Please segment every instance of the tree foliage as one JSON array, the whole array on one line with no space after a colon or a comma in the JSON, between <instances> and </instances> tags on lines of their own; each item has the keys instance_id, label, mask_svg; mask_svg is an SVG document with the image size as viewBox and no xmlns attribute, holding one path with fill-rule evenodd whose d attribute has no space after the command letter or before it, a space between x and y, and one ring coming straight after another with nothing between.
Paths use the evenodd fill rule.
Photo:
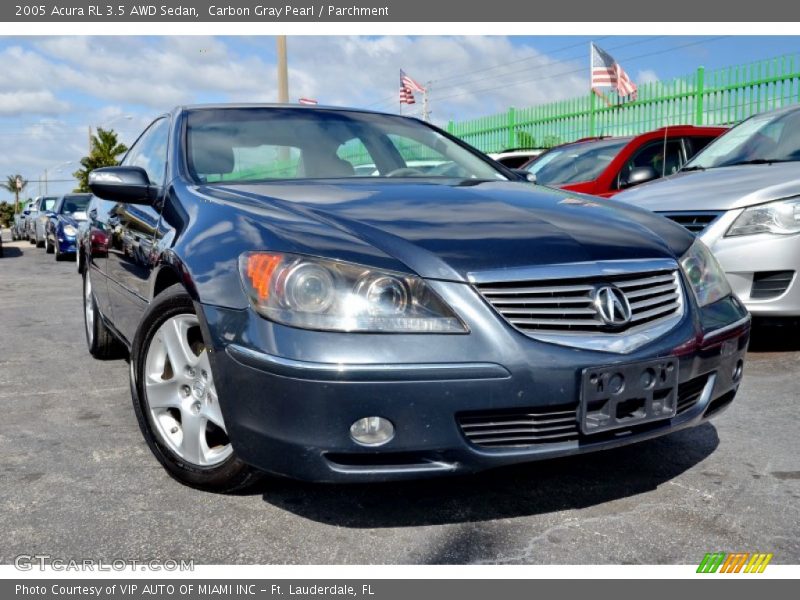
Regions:
<instances>
[{"instance_id":1,"label":"tree foliage","mask_svg":"<svg viewBox=\"0 0 800 600\"><path fill-rule=\"evenodd\" d=\"M128 150L127 146L119 142L116 132L111 129L107 130L98 127L96 134L92 136L90 155L83 157L80 161L82 168L73 173L78 182L78 186L74 191L79 192L89 192L88 176L91 171L98 168L118 165L120 156Z\"/></svg>"},{"instance_id":2,"label":"tree foliage","mask_svg":"<svg viewBox=\"0 0 800 600\"><path fill-rule=\"evenodd\" d=\"M2 188L14 194L15 198L15 207L19 206L19 195L26 187L28 183L20 174L16 174L14 175L8 175L6 181L1 183ZM20 187L16 186L18 181L20 182ZM14 209L19 211L18 207Z\"/></svg>"}]
</instances>

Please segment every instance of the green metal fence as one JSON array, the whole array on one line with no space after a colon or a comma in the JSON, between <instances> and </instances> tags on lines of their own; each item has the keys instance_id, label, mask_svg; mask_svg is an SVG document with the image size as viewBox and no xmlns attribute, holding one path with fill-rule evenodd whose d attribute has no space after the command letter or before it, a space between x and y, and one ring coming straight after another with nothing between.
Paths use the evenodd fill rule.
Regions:
<instances>
[{"instance_id":1,"label":"green metal fence","mask_svg":"<svg viewBox=\"0 0 800 600\"><path fill-rule=\"evenodd\" d=\"M615 93L607 93L604 99L590 92L581 97L522 109L510 108L506 112L462 122L449 122L446 130L485 152L493 152L516 147L547 147L589 136L638 134L668 125L688 124L697 125L729 125L753 114L788 105L800 103L800 54L781 57L707 72L700 66L694 74L674 79L670 82L653 82L640 85L637 100L620 99Z\"/></svg>"}]
</instances>

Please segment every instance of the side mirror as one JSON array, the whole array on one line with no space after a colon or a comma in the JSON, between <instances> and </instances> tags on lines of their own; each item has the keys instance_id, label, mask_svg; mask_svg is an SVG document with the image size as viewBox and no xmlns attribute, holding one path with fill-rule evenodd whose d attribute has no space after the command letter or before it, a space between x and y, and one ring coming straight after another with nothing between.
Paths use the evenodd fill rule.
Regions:
<instances>
[{"instance_id":1,"label":"side mirror","mask_svg":"<svg viewBox=\"0 0 800 600\"><path fill-rule=\"evenodd\" d=\"M528 182L535 183L536 181L536 175L524 169L520 169L516 168L511 170L523 180Z\"/></svg>"},{"instance_id":2,"label":"side mirror","mask_svg":"<svg viewBox=\"0 0 800 600\"><path fill-rule=\"evenodd\" d=\"M151 184L145 170L140 167L124 166L97 168L89 174L88 184L93 194L102 199L117 202L133 204L152 205L158 197L159 187Z\"/></svg>"},{"instance_id":3,"label":"side mirror","mask_svg":"<svg viewBox=\"0 0 800 600\"><path fill-rule=\"evenodd\" d=\"M650 181L654 180L660 177L660 175L652 166L640 166L632 169L629 174L626 181L622 182L621 187L626 188L638 185Z\"/></svg>"}]
</instances>

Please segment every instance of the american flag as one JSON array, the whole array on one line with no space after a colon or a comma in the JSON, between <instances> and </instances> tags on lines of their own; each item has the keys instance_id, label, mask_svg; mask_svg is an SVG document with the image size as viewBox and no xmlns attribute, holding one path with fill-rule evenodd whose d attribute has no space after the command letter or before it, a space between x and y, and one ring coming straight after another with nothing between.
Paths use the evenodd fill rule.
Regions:
<instances>
[{"instance_id":1,"label":"american flag","mask_svg":"<svg viewBox=\"0 0 800 600\"><path fill-rule=\"evenodd\" d=\"M405 87L400 87L399 100L400 104L415 104L415 99L413 93L410 89Z\"/></svg>"},{"instance_id":2,"label":"american flag","mask_svg":"<svg viewBox=\"0 0 800 600\"><path fill-rule=\"evenodd\" d=\"M400 104L415 104L414 92L424 92L425 90L422 86L410 77L401 69L400 72L400 87L399 98Z\"/></svg>"},{"instance_id":3,"label":"american flag","mask_svg":"<svg viewBox=\"0 0 800 600\"><path fill-rule=\"evenodd\" d=\"M415 92L424 92L426 89L410 77L401 69L400 72L401 87L405 87Z\"/></svg>"},{"instance_id":4,"label":"american flag","mask_svg":"<svg viewBox=\"0 0 800 600\"><path fill-rule=\"evenodd\" d=\"M299 104L312 105L317 105L318 103L317 99L313 99L302 97L298 100Z\"/></svg>"},{"instance_id":5,"label":"american flag","mask_svg":"<svg viewBox=\"0 0 800 600\"><path fill-rule=\"evenodd\" d=\"M591 48L591 86L593 89L599 87L610 87L615 88L620 96L628 96L635 100L637 93L637 87L622 68L616 60L607 53L592 43Z\"/></svg>"}]
</instances>

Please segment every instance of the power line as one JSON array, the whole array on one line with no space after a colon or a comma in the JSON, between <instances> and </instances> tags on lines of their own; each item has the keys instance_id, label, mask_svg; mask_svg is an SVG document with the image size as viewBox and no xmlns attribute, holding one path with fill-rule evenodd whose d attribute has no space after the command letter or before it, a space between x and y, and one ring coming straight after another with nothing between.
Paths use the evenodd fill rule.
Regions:
<instances>
[{"instance_id":1,"label":"power line","mask_svg":"<svg viewBox=\"0 0 800 600\"><path fill-rule=\"evenodd\" d=\"M464 85L470 85L478 82L501 77L518 74L523 72L539 70L559 64L567 64L583 56L575 56L553 61L547 63L534 66L499 75L485 77L472 80L463 81L453 85L444 86L444 89L450 89ZM626 43L615 46L610 46L607 50L614 50L650 42L667 36L653 36L653 37Z\"/></svg>"},{"instance_id":2,"label":"power line","mask_svg":"<svg viewBox=\"0 0 800 600\"><path fill-rule=\"evenodd\" d=\"M444 89L450 89L492 79L516 75L523 72L539 70L561 64L568 64L583 55L574 55L562 59L549 61L545 64L541 64L505 73L472 79L461 80L457 84L453 84L437 87L437 91ZM475 74L504 67L526 61L544 57L569 49L584 45L586 41L568 45L554 50L546 55L540 55L498 64L495 66L438 79L430 80L434 83L450 80L464 75ZM668 36L662 35L660 36L649 36L643 39L636 40L608 47L609 51L652 42ZM367 105L369 107L386 104L395 99L394 95L384 100ZM589 41L597 41L605 39L611 36L604 36L595 38ZM436 99L435 95L431 99Z\"/></svg>"},{"instance_id":3,"label":"power line","mask_svg":"<svg viewBox=\"0 0 800 600\"><path fill-rule=\"evenodd\" d=\"M561 77L577 73L585 72L586 68L579 68L552 74L547 76L530 79L525 79L513 82L505 82L501 85L474 90L470 90L453 94L437 97L435 96L431 99L439 101L466 95L496 90L497 89L514 86ZM719 36L675 46L666 49L623 58L620 62L625 61L631 61L651 56L671 52L683 48L721 40L731 36Z\"/></svg>"},{"instance_id":4,"label":"power line","mask_svg":"<svg viewBox=\"0 0 800 600\"><path fill-rule=\"evenodd\" d=\"M537 54L537 55L497 64L493 66L477 70L464 72L437 79L432 80L433 82L437 82L447 81L467 75L471 75L492 70L527 61L541 58L544 54ZM556 54L562 51L585 45L586 41L585 40L580 42L561 47L547 53L547 55L551 55ZM610 36L603 36L594 39L599 40L608 38Z\"/></svg>"},{"instance_id":5,"label":"power line","mask_svg":"<svg viewBox=\"0 0 800 600\"><path fill-rule=\"evenodd\" d=\"M488 71L503 67L508 65L535 59L542 55L537 56L527 57L513 61L506 62L497 64L474 71L467 71L453 75L436 79L430 80L431 82L436 83L467 75ZM381 100L365 105L365 109L373 106L386 104L396 99L398 95L394 94ZM551 55L585 44L587 42L583 41L558 48L548 53ZM596 39L604 39L610 36L604 36Z\"/></svg>"}]
</instances>

